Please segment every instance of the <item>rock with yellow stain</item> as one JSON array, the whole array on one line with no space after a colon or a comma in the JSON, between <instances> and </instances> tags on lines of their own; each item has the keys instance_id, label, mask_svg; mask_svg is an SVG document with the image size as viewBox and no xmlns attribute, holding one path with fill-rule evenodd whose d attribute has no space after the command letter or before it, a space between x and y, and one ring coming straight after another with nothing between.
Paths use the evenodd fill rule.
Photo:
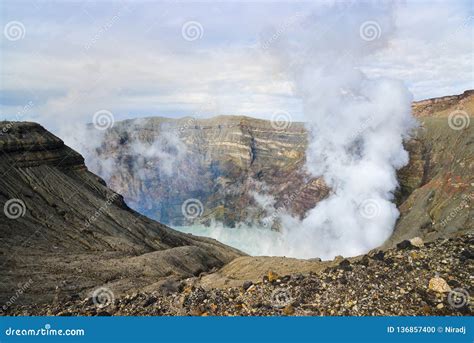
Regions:
<instances>
[{"instance_id":1,"label":"rock with yellow stain","mask_svg":"<svg viewBox=\"0 0 474 343\"><path fill-rule=\"evenodd\" d=\"M192 286L186 286L183 291L184 294L190 294L192 292L193 288Z\"/></svg>"},{"instance_id":2,"label":"rock with yellow stain","mask_svg":"<svg viewBox=\"0 0 474 343\"><path fill-rule=\"evenodd\" d=\"M268 279L269 282L273 282L277 280L278 278L279 280L279 275L271 271L269 271L267 275Z\"/></svg>"},{"instance_id":3,"label":"rock with yellow stain","mask_svg":"<svg viewBox=\"0 0 474 343\"><path fill-rule=\"evenodd\" d=\"M286 315L290 316L293 315L295 311L293 306L290 304L291 305L287 305L283 310L283 313Z\"/></svg>"},{"instance_id":4,"label":"rock with yellow stain","mask_svg":"<svg viewBox=\"0 0 474 343\"><path fill-rule=\"evenodd\" d=\"M451 289L450 287L444 279L440 277L435 277L429 280L429 289L438 293L446 293L452 290Z\"/></svg>"}]
</instances>

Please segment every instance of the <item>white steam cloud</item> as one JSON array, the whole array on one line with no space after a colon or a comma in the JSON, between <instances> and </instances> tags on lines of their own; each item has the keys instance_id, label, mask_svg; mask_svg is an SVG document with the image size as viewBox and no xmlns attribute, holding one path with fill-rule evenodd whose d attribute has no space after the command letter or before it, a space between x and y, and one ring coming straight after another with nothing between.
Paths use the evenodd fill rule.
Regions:
<instances>
[{"instance_id":1,"label":"white steam cloud","mask_svg":"<svg viewBox=\"0 0 474 343\"><path fill-rule=\"evenodd\" d=\"M136 171L142 180L153 177L154 176L139 175L148 169L145 169L147 163L155 163L152 170L156 173L161 173L168 177L174 175L179 166L187 157L187 147L181 140L176 132L163 132L150 143L146 143L139 141L135 141L130 145L131 153L132 155L137 157L135 164Z\"/></svg>"},{"instance_id":2,"label":"white steam cloud","mask_svg":"<svg viewBox=\"0 0 474 343\"><path fill-rule=\"evenodd\" d=\"M403 140L416 123L412 116L410 107L412 96L402 82L386 79L369 79L358 67L363 60L388 44L393 28L392 10L389 6L372 8L365 3L361 6L334 6L323 9L292 33L291 40L281 42L273 49L281 58L281 64L285 71L294 81L296 94L302 98L310 139L307 155L307 169L314 176L322 176L332 191L329 197L321 202L301 221L287 216L283 218L283 245L277 249L286 256L331 258L337 255L351 256L363 253L382 244L391 234L399 213L392 201L394 192L397 186L396 170L408 163L408 155L403 146ZM376 23L374 39L366 40L361 29L367 22ZM350 17L343 14L350 9Z\"/></svg>"}]
</instances>

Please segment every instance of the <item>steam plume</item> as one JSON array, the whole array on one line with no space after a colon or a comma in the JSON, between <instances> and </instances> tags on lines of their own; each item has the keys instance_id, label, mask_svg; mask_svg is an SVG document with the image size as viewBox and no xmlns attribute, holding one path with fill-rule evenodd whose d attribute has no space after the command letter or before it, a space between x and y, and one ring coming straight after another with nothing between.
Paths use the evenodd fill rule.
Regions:
<instances>
[{"instance_id":1,"label":"steam plume","mask_svg":"<svg viewBox=\"0 0 474 343\"><path fill-rule=\"evenodd\" d=\"M399 213L392 201L393 193L397 186L396 170L408 163L408 155L403 146L403 139L415 124L410 111L411 95L402 82L388 79L368 79L360 68L366 58L388 44L390 35L394 28L391 7L364 5L332 6L319 10L318 15L310 16L300 29L293 32L291 43L282 41L274 50L280 55L281 65L294 82L296 95L301 97L310 136L310 143L307 150L307 169L313 176L322 176L332 191L331 195L312 209L302 221L286 216L283 220L283 231L286 254L290 256L331 258L337 255L357 255L382 244L391 234ZM375 32L367 32L367 25L372 25ZM343 14L350 8L350 17Z\"/></svg>"}]
</instances>

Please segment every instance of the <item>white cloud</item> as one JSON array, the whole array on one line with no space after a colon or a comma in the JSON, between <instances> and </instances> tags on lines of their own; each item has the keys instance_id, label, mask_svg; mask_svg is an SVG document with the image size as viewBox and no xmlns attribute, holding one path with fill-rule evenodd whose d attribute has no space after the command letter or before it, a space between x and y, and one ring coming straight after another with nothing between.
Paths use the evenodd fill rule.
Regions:
<instances>
[{"instance_id":1,"label":"white cloud","mask_svg":"<svg viewBox=\"0 0 474 343\"><path fill-rule=\"evenodd\" d=\"M18 111L33 99L34 107L24 116L52 127L73 121L80 123L89 122L96 111L105 108L113 112L118 120L134 116L162 115L175 117L194 113L204 103L213 102L217 104L218 114L242 114L268 118L277 110L289 111L295 121L303 118L299 99L292 97L292 84L279 74L271 53L262 51L259 40L262 32L279 32L275 44L285 39L288 19L309 11L315 4L263 3L230 4L218 3L210 7L199 3L186 6L182 4L130 3L112 5L88 2L84 5L64 3L54 8L41 3L32 9L22 3L8 2L5 6L5 20L18 19L24 22L27 29L26 39L16 42L2 41L1 69L3 101L0 106L2 117L12 119ZM417 99L460 92L467 88L473 88L473 17L469 10L469 2L410 2L397 7L393 37L388 46L369 60L365 60L361 68L370 76L383 76L403 79ZM203 38L191 43L181 38L181 25L188 20L196 20L202 23L204 30ZM350 12L333 21L354 19ZM331 32L320 32L330 38ZM297 19L290 25L300 25Z\"/></svg>"}]
</instances>

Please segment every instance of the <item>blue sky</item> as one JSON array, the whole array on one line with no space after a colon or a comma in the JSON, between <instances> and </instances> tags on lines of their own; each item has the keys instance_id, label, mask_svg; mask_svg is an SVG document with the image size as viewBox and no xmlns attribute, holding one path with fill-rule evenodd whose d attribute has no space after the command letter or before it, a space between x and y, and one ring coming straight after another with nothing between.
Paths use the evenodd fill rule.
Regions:
<instances>
[{"instance_id":1,"label":"blue sky","mask_svg":"<svg viewBox=\"0 0 474 343\"><path fill-rule=\"evenodd\" d=\"M280 110L289 112L295 120L303 117L299 100L292 90L292 83L282 72L267 46L282 40L299 39L291 35L292 26L303 26L308 14L317 14L323 6L334 6L333 16L338 16L338 8L346 6L347 2L333 5L331 1L234 1L230 2L140 1L17 1L2 1L0 22L2 30L0 64L0 118L38 121L49 126L59 122L90 122L93 114L99 110L106 109L112 112L117 120L134 117L158 115L172 117L191 115L241 114L265 118ZM387 77L401 79L418 99L459 93L474 86L473 64L474 40L473 34L474 12L472 1L402 1L393 6L393 26L390 30L390 38L382 26L380 34L385 46L361 62L359 67L370 77ZM378 2L366 2L371 14L367 19L377 21ZM351 11L339 20L351 20ZM19 29L19 40L15 34L12 25ZM353 11L365 11L364 6L359 6ZM191 25L191 32L184 31Z\"/></svg>"}]
</instances>

